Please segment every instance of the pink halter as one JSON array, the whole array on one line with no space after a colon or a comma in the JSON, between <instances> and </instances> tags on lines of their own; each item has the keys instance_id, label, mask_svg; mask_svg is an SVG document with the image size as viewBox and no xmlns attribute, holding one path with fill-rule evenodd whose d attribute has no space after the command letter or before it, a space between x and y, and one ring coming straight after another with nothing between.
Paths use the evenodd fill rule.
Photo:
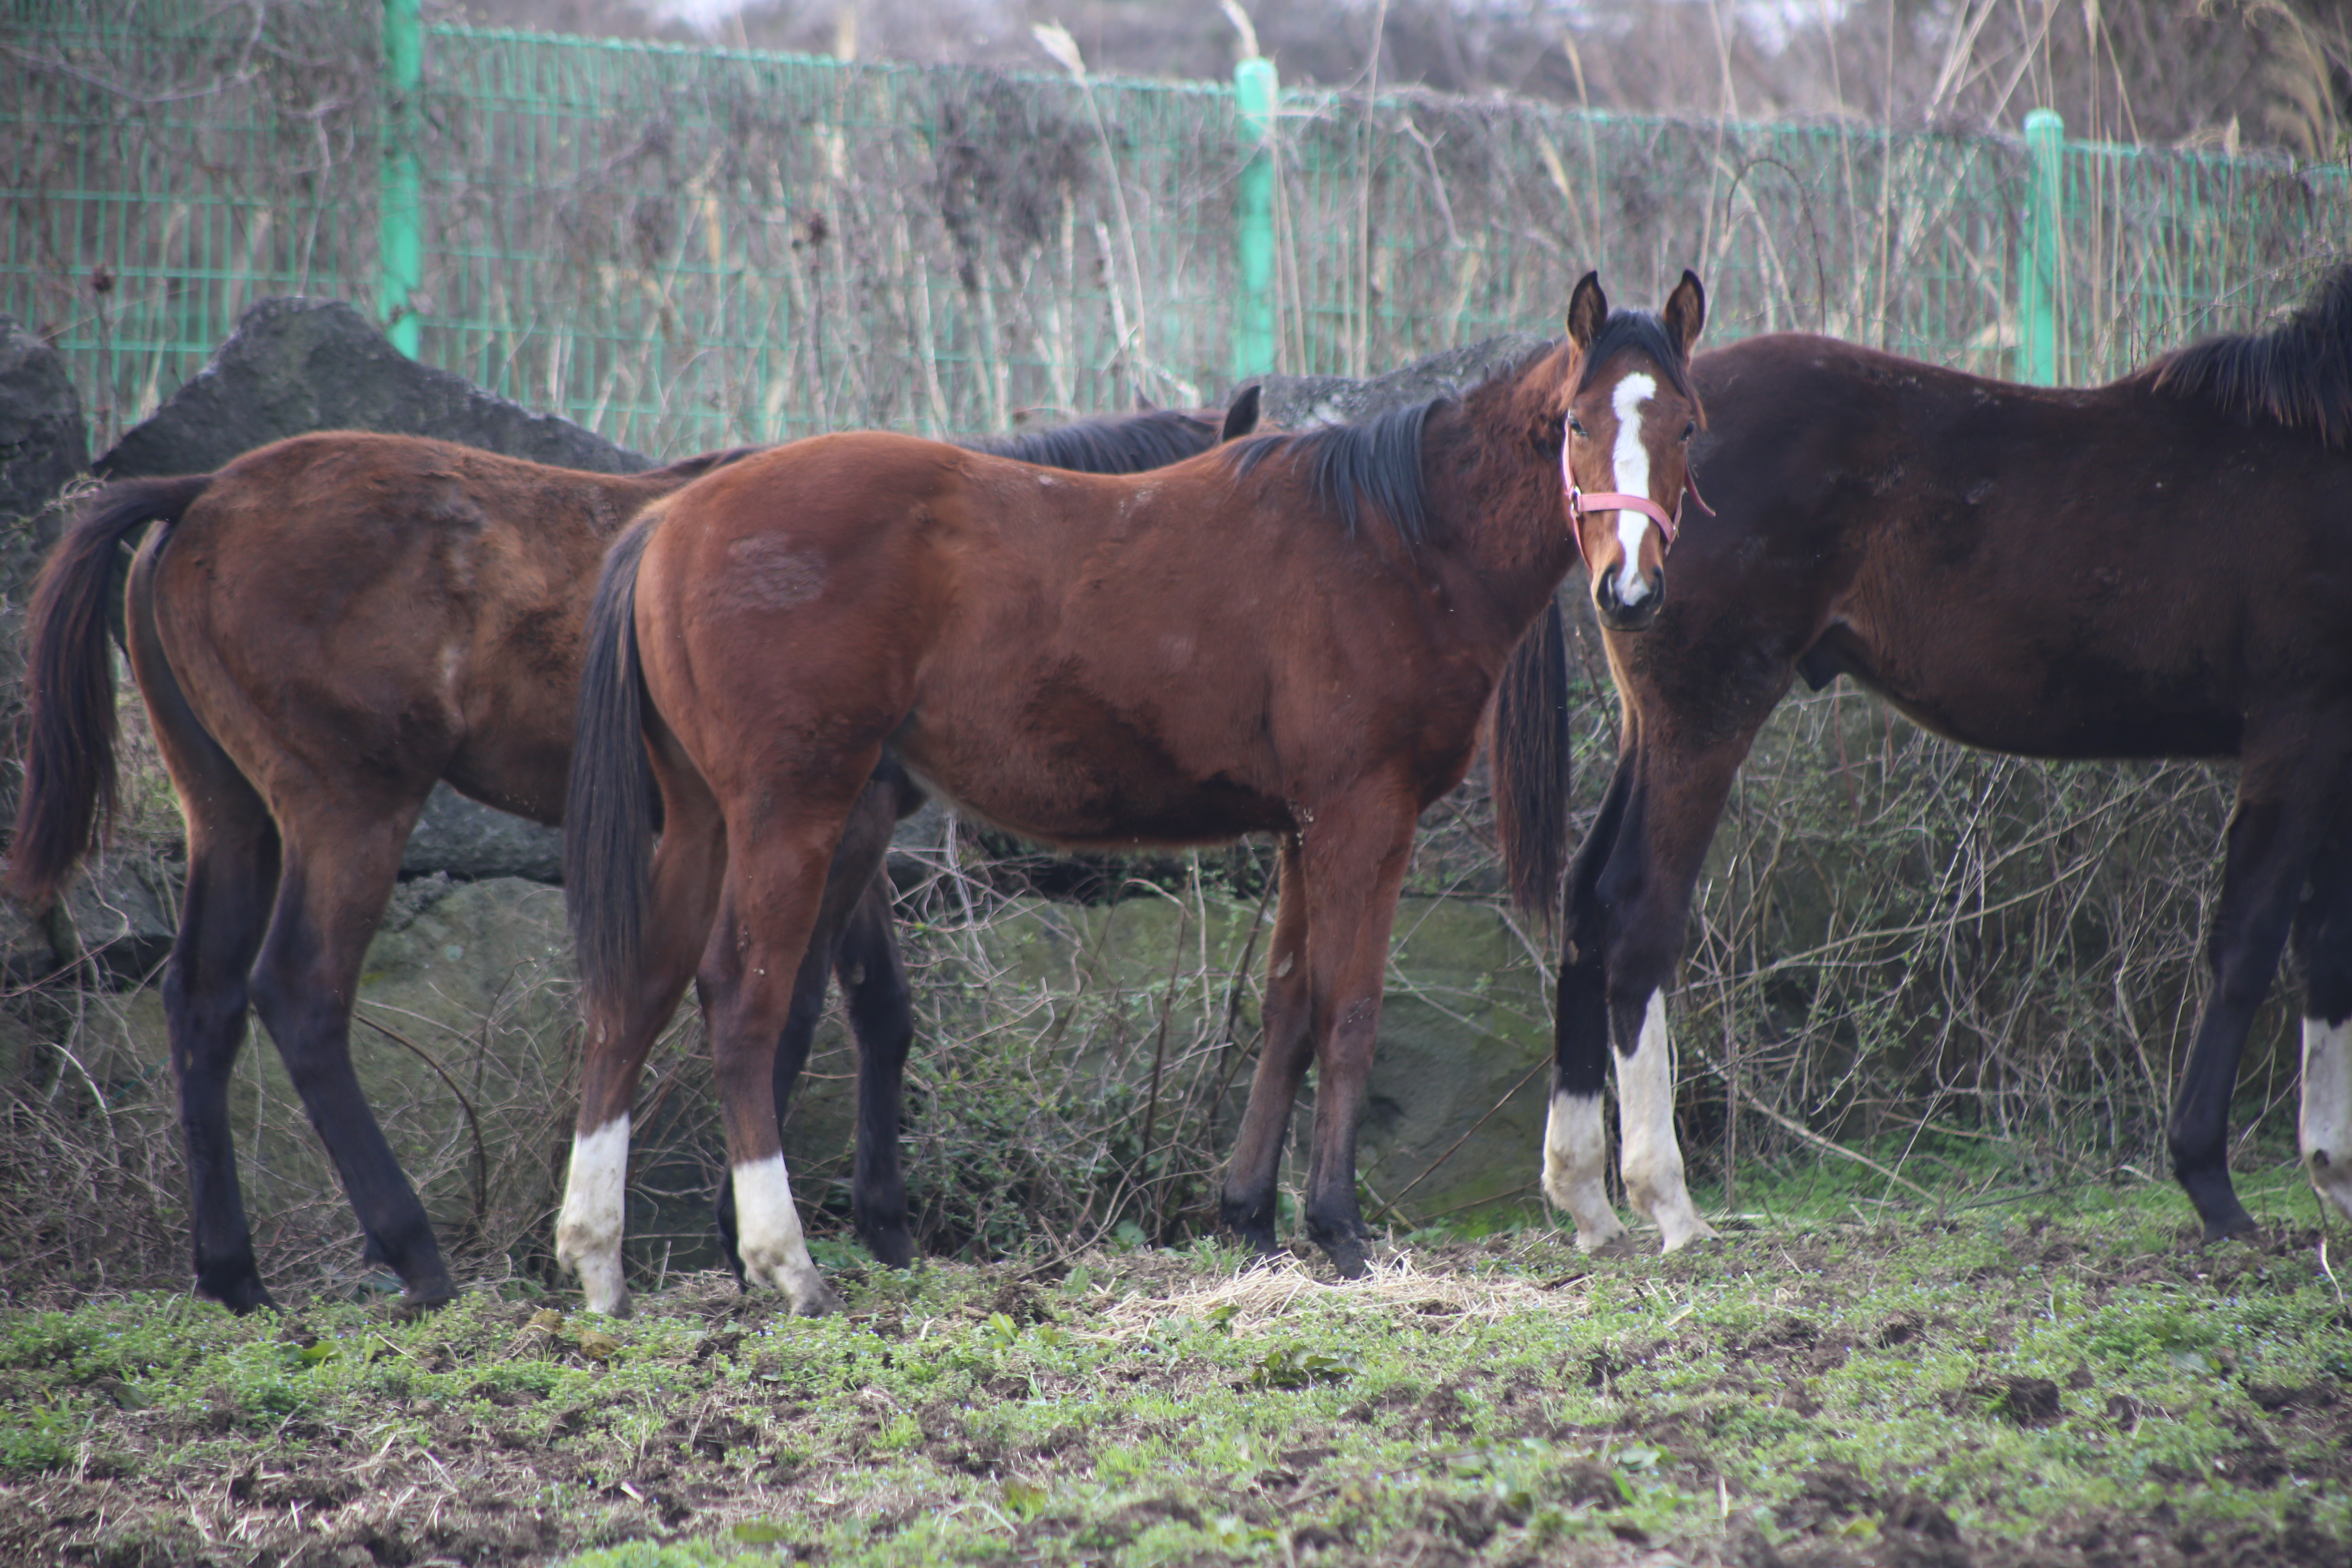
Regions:
<instances>
[{"instance_id":1,"label":"pink halter","mask_svg":"<svg viewBox=\"0 0 2352 1568\"><path fill-rule=\"evenodd\" d=\"M1571 532L1588 572L1590 568L1580 525L1582 516L1589 511L1632 510L1647 516L1657 523L1664 538L1665 551L1670 551L1678 533L1681 497L1673 517L1648 497L1621 492L1582 492L1572 470L1573 435L1563 429L1561 468L1571 522ZM1686 468L1684 496L1696 502L1702 511L1712 517L1716 513L1698 493L1695 479Z\"/></svg>"}]
</instances>

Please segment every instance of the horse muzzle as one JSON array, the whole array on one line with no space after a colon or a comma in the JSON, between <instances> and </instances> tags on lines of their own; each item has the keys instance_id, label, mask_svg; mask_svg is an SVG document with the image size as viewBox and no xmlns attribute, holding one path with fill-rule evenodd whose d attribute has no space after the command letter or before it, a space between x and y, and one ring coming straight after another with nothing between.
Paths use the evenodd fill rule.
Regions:
<instances>
[{"instance_id":1,"label":"horse muzzle","mask_svg":"<svg viewBox=\"0 0 2352 1568\"><path fill-rule=\"evenodd\" d=\"M1622 568L1605 570L1595 576L1592 585L1592 598L1598 618L1606 630L1627 632L1644 629L1654 619L1665 600L1665 574L1662 565L1643 581L1643 592L1630 601L1622 595L1619 583L1624 573Z\"/></svg>"}]
</instances>

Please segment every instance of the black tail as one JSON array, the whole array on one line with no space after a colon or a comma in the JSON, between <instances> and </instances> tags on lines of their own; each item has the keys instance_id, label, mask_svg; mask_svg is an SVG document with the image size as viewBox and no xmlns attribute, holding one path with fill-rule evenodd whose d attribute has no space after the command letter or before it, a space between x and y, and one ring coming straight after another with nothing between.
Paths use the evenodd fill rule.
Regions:
<instances>
[{"instance_id":1,"label":"black tail","mask_svg":"<svg viewBox=\"0 0 2352 1568\"><path fill-rule=\"evenodd\" d=\"M28 623L24 789L14 834L7 890L37 907L51 901L78 861L95 847L117 805L116 718L108 614L121 548L130 535L150 522L174 524L214 481L212 475L126 480L92 494L45 563L33 593Z\"/></svg>"},{"instance_id":2,"label":"black tail","mask_svg":"<svg viewBox=\"0 0 2352 1568\"><path fill-rule=\"evenodd\" d=\"M1565 627L1557 595L1510 655L1496 691L1493 727L1493 799L1507 884L1514 901L1550 924L1555 918L1568 849L1568 812L1572 777L1572 749Z\"/></svg>"},{"instance_id":3,"label":"black tail","mask_svg":"<svg viewBox=\"0 0 2352 1568\"><path fill-rule=\"evenodd\" d=\"M650 896L652 852L659 820L658 795L646 745L641 662L634 623L636 577L656 517L645 516L630 526L606 556L590 613L565 814L564 879L569 919L583 995L610 994L641 968L646 910Z\"/></svg>"}]
</instances>

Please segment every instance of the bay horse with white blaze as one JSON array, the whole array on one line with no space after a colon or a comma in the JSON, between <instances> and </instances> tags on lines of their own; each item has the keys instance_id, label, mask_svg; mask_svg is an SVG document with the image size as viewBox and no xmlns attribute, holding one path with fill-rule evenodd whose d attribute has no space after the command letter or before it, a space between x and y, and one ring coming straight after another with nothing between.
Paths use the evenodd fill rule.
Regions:
<instances>
[{"instance_id":1,"label":"bay horse with white blaze","mask_svg":"<svg viewBox=\"0 0 2352 1568\"><path fill-rule=\"evenodd\" d=\"M2169 1153L2210 1241L2254 1229L2229 1179L2225 1130L2242 1045L2294 927L2305 976L2301 1146L2311 1180L2341 1212L2352 1209L2352 268L2275 331L2198 342L2098 388L2011 385L1806 334L1759 337L1700 356L1693 370L1711 426L1692 457L1721 515L1693 520L1675 554L1671 587L1596 558L1601 594L1649 605L1642 625L1603 613L1604 642L1625 712L1620 758L1598 818L1570 869L1544 1187L1591 1249L1622 1234L1603 1191L1600 1095L1612 1045L1618 1058L1626 1191L1662 1225L1669 1250L1705 1232L1675 1206L1660 1207L1655 1172L1679 1165L1671 1121L1673 1078L1664 1003L1701 863L1737 770L1766 717L1799 675L1817 688L1845 674L1931 731L1987 750L2052 759L2238 758L2242 770L2209 955L2215 982L2169 1115Z\"/></svg>"},{"instance_id":2,"label":"bay horse with white blaze","mask_svg":"<svg viewBox=\"0 0 2352 1568\"><path fill-rule=\"evenodd\" d=\"M1612 311L1591 275L1572 293L1566 341L1465 395L1350 426L1249 440L1141 478L1066 478L898 436L824 437L730 466L653 507L609 556L592 619L567 829L567 878L591 1039L644 1038L697 979L723 1094L744 1268L812 1314L837 1305L804 1248L776 1132L769 1060L844 818L864 778L887 756L977 818L1049 843L1119 847L1276 836L1281 862L1261 1057L1223 1188L1223 1215L1252 1245L1272 1248L1282 1136L1310 1056L1320 1083L1304 1209L1307 1232L1349 1276L1366 1266L1354 1153L1397 900L1419 813L1462 779L1490 710L1505 849L1515 888L1539 905L1555 894L1565 848L1566 673L1554 592L1578 552L1561 483L1564 432L1579 476L1642 489L1641 502L1671 514L1685 488L1685 439L1698 414L1686 364L1705 313L1699 281L1686 273L1661 315Z\"/></svg>"},{"instance_id":3,"label":"bay horse with white blaze","mask_svg":"<svg viewBox=\"0 0 2352 1568\"><path fill-rule=\"evenodd\" d=\"M8 872L10 891L38 903L52 899L113 807L115 732L108 613L122 544L153 525L129 568L127 650L187 826L189 866L179 926L164 973L164 1003L189 1171L196 1289L240 1311L267 1302L239 1192L226 1093L250 1003L268 1028L361 1221L369 1256L399 1274L411 1310L445 1301L454 1291L427 1217L363 1099L348 1052L360 964L393 889L407 837L435 782L542 824L559 820L570 757L583 621L604 550L639 508L753 450L719 452L629 477L555 468L423 437L329 431L267 445L210 475L121 481L91 496L43 571L30 615L26 776ZM902 775L885 772L860 795L818 941L778 1054L780 1107L824 1004L828 960L841 970L861 1056L854 1205L861 1235L886 1262L912 1256L898 1158L898 1091L913 1019L879 870L894 821L921 799ZM1172 410L992 442L1019 458L1118 468L1146 468L1204 450L1220 437L1216 421ZM618 1196L598 1255L618 1281ZM613 1076L591 1053L584 1073L591 1086ZM1254 401L1227 423L1254 426Z\"/></svg>"}]
</instances>

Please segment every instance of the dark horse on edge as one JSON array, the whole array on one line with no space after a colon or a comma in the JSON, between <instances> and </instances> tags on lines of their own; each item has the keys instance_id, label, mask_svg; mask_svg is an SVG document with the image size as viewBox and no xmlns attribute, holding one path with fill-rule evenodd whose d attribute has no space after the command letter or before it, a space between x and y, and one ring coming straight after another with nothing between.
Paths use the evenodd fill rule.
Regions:
<instances>
[{"instance_id":1,"label":"dark horse on edge","mask_svg":"<svg viewBox=\"0 0 2352 1568\"><path fill-rule=\"evenodd\" d=\"M1670 585L1639 567L1629 574L1607 541L1592 561L1609 661L1624 705L1620 760L1599 815L1569 874L1545 1188L1591 1249L1622 1235L1601 1184L1601 1092L1612 1045L1618 1058L1625 1189L1676 1245L1696 1234L1655 1183L1659 1169L1680 1173L1670 1115L1673 1073L1664 1005L1702 861L1736 772L1766 717L1800 675L1816 689L1845 674L1931 731L1985 749L2049 759L2238 758L2242 770L2208 956L2215 981L2168 1120L2170 1158L2210 1240L2254 1229L2227 1173L2226 1119L2249 1026L2294 931L2305 985L2300 1143L2308 1175L2338 1211L2352 1212L2352 268L2274 331L2201 340L2103 386L2066 390L2003 384L1806 334L1762 336L1700 356L1692 372L1711 419L1692 462L1720 515L1693 520L1674 554ZM1608 613L1617 598L1638 604L1639 616Z\"/></svg>"},{"instance_id":2,"label":"dark horse on edge","mask_svg":"<svg viewBox=\"0 0 2352 1568\"><path fill-rule=\"evenodd\" d=\"M894 435L823 437L729 466L652 507L609 555L592 614L567 828L567 886L592 1050L627 1058L698 981L723 1100L744 1270L812 1314L838 1305L804 1247L778 1136L771 1060L845 818L869 773L887 756L970 815L1045 842L1119 847L1275 835L1281 860L1260 1059L1224 1185L1223 1216L1252 1246L1272 1247L1282 1136L1310 1057L1318 1079L1305 1226L1345 1276L1367 1266L1354 1156L1396 905L1420 812L1459 782L1489 729L1513 887L1538 907L1556 894L1566 843L1566 667L1555 592L1579 553L1607 536L1654 565L1659 542L1649 521L1617 530L1605 502L1671 523L1699 409L1687 365L1705 312L1699 280L1686 272L1661 314L1612 311L1591 275L1570 297L1567 339L1465 394L1346 427L1253 438L1144 477L1065 477ZM1585 509L1572 514L1563 467L1597 491Z\"/></svg>"},{"instance_id":3,"label":"dark horse on edge","mask_svg":"<svg viewBox=\"0 0 2352 1568\"><path fill-rule=\"evenodd\" d=\"M360 965L395 881L404 843L436 779L496 807L551 825L562 810L587 605L605 548L640 508L759 449L737 448L625 477L554 468L427 438L329 431L250 451L215 474L121 481L91 496L47 564L32 602L26 786L8 868L8 890L37 904L54 897L113 808L115 726L108 629L121 546L153 523L127 578L127 652L188 826L188 878L163 993L190 1181L196 1289L242 1312L267 1302L238 1188L226 1092L250 1005L268 1026L360 1219L369 1257L399 1275L411 1310L445 1301L455 1292L428 1219L363 1098L348 1051ZM914 1024L880 869L894 822L922 799L902 773L884 768L858 795L777 1051L775 1103L782 1109L824 1005L828 966L839 972L861 1055L853 1201L859 1235L883 1261L902 1265L913 1256L898 1151L898 1088ZM1216 419L1176 410L974 443L1016 460L1122 472L1206 451L1222 437ZM621 1309L621 1186L627 1137L610 1138L613 1068L591 1051L583 1069L593 1128L606 1129L586 1211L566 1205L558 1256L581 1271L592 1308ZM1256 402L1248 395L1226 416L1224 435L1255 427Z\"/></svg>"}]
</instances>

